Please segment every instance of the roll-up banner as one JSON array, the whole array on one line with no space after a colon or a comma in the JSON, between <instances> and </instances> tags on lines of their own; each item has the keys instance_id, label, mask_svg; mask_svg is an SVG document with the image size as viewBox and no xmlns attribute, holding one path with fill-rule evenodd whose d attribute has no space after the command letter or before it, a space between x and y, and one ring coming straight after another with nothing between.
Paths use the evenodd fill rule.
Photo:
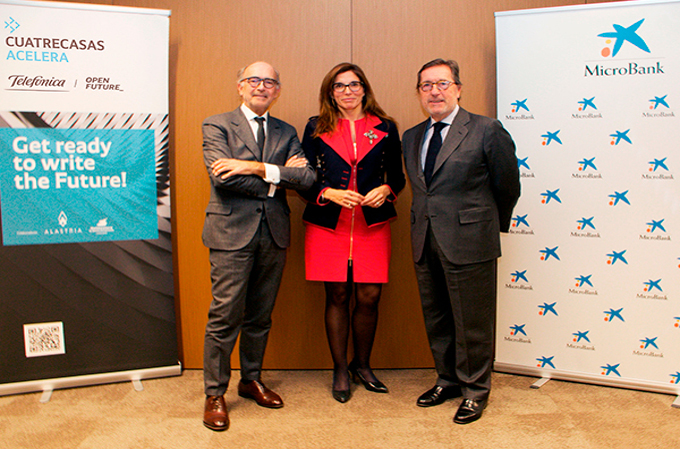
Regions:
<instances>
[{"instance_id":1,"label":"roll-up banner","mask_svg":"<svg viewBox=\"0 0 680 449\"><path fill-rule=\"evenodd\" d=\"M499 295L496 370L675 394L680 393L680 187L676 175L680 175L680 149L677 142L680 74L680 1L632 1L580 6L497 13L498 117L516 139L523 194L514 212L510 233L503 238L503 254L499 266Z\"/></svg>"},{"instance_id":2,"label":"roll-up banner","mask_svg":"<svg viewBox=\"0 0 680 449\"><path fill-rule=\"evenodd\" d=\"M66 3L0 0L0 19L3 23L0 55L0 297L0 395L70 386L179 374L174 298L170 213L168 134L168 57L169 11Z\"/></svg>"}]
</instances>

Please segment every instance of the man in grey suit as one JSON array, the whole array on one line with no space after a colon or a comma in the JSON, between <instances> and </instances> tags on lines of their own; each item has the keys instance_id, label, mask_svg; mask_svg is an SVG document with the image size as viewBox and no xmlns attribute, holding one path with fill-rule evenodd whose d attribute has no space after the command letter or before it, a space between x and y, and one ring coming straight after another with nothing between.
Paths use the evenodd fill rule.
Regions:
<instances>
[{"instance_id":1,"label":"man in grey suit","mask_svg":"<svg viewBox=\"0 0 680 449\"><path fill-rule=\"evenodd\" d=\"M266 62L256 62L239 71L237 86L243 104L234 111L210 117L203 122L203 152L211 183L211 191L203 232L203 242L210 250L212 289L213 300L210 307L204 345L204 386L206 397L203 422L206 427L217 431L226 430L230 424L224 397L230 378L230 357L240 331L240 347L241 379L238 386L238 396L254 399L260 406L274 408L283 407L282 399L261 382L261 367L271 323L271 315L282 276L290 239L289 207L287 203L285 188L306 189L312 185L315 175L304 156L295 129L288 124L269 115L268 110L280 93L279 73Z\"/></svg>"},{"instance_id":2,"label":"man in grey suit","mask_svg":"<svg viewBox=\"0 0 680 449\"><path fill-rule=\"evenodd\" d=\"M413 255L427 333L438 376L435 386L418 398L417 405L425 407L437 405L450 398L464 397L453 420L460 425L480 419L488 400L493 359L496 291L496 262L500 254L500 233L509 230L512 211L520 195L519 175L514 143L508 133L497 120L469 113L458 106L461 90L458 65L455 61L436 59L424 65L418 73L418 94L422 106L431 118L405 132L402 139L405 164L412 188L411 229Z\"/></svg>"}]
</instances>

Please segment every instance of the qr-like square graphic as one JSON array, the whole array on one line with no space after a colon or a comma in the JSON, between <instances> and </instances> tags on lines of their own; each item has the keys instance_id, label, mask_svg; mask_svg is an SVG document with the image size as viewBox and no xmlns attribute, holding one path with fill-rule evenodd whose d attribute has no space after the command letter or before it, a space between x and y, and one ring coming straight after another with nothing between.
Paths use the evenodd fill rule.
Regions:
<instances>
[{"instance_id":1,"label":"qr-like square graphic","mask_svg":"<svg viewBox=\"0 0 680 449\"><path fill-rule=\"evenodd\" d=\"M65 354L65 348L63 322L53 322L49 323L24 324L24 336L26 357L35 357L60 354Z\"/></svg>"}]
</instances>

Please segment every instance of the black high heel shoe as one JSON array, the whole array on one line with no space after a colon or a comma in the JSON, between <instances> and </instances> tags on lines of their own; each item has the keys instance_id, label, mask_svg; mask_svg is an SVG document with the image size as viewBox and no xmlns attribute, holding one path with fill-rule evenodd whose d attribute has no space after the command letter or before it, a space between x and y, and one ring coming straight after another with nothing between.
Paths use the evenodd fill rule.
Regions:
<instances>
[{"instance_id":1,"label":"black high heel shoe","mask_svg":"<svg viewBox=\"0 0 680 449\"><path fill-rule=\"evenodd\" d=\"M332 395L335 400L341 403L345 403L350 400L351 395L351 391L349 388L345 390L338 390L332 389ZM333 379L333 385L335 385L335 374L334 372Z\"/></svg>"},{"instance_id":2,"label":"black high heel shoe","mask_svg":"<svg viewBox=\"0 0 680 449\"><path fill-rule=\"evenodd\" d=\"M361 373L356 365L355 361L351 361L348 367L348 370L352 377L354 382L358 384L360 383L369 391L377 393L388 393L388 389L381 381L377 380L373 382L367 380Z\"/></svg>"}]
</instances>

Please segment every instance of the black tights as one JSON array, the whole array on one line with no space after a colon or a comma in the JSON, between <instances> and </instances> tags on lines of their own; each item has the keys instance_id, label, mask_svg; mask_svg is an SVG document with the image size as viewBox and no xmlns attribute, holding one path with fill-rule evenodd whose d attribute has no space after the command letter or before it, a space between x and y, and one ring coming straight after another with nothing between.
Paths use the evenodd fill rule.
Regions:
<instances>
[{"instance_id":1,"label":"black tights","mask_svg":"<svg viewBox=\"0 0 680 449\"><path fill-rule=\"evenodd\" d=\"M356 303L352 312L351 323L355 362L362 375L369 381L375 381L376 379L370 368L370 357L376 330L378 318L378 305L383 284L354 283L349 282L325 282L326 299L325 320L327 336L334 365L334 377L333 390L345 390L349 388L347 352L350 323L350 302L353 286Z\"/></svg>"}]
</instances>

